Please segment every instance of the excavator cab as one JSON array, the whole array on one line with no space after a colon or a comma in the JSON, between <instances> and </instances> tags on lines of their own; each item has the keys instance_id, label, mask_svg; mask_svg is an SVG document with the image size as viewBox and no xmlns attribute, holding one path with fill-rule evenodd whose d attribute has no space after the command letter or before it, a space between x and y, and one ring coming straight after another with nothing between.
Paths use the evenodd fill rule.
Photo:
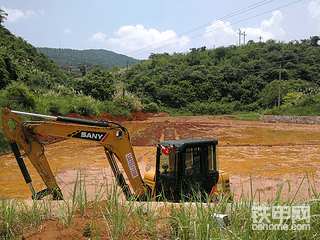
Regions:
<instances>
[{"instance_id":1,"label":"excavator cab","mask_svg":"<svg viewBox=\"0 0 320 240\"><path fill-rule=\"evenodd\" d=\"M209 196L209 200L214 201L219 200L220 195L230 192L229 175L224 172L219 172L217 149L218 141L210 139L187 139L183 140L177 140L163 141L157 144L156 168L155 173L155 182L156 198L162 201L161 197L174 202L182 200L189 201L193 199L207 201Z\"/></svg>"}]
</instances>

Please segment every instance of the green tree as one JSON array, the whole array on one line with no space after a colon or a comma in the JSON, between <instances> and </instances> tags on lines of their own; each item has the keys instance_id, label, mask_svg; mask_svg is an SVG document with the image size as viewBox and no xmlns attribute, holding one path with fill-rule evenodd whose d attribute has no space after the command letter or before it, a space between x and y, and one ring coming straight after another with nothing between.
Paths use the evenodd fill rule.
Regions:
<instances>
[{"instance_id":1,"label":"green tree","mask_svg":"<svg viewBox=\"0 0 320 240\"><path fill-rule=\"evenodd\" d=\"M244 104L249 104L254 102L258 100L261 88L262 90L264 86L262 79L253 75L249 75L244 79L243 80L241 84L241 95L240 102Z\"/></svg>"},{"instance_id":2,"label":"green tree","mask_svg":"<svg viewBox=\"0 0 320 240\"><path fill-rule=\"evenodd\" d=\"M310 37L310 45L313 46L319 46L318 43L318 42L320 39L320 37L318 36L312 36L314 37Z\"/></svg>"},{"instance_id":3,"label":"green tree","mask_svg":"<svg viewBox=\"0 0 320 240\"><path fill-rule=\"evenodd\" d=\"M267 84L259 96L261 96L259 100L263 107L271 107L276 106L278 102L279 86L279 80L275 80L268 84ZM280 87L281 93L280 98L280 102L282 103L285 96L289 93L298 92L310 86L315 86L315 84L309 83L309 82L298 79L299 80L293 80L281 81Z\"/></svg>"},{"instance_id":4,"label":"green tree","mask_svg":"<svg viewBox=\"0 0 320 240\"><path fill-rule=\"evenodd\" d=\"M0 89L4 88L8 83L9 77L9 73L7 69L7 65L5 59L7 57L5 53L4 54L0 48Z\"/></svg>"},{"instance_id":5,"label":"green tree","mask_svg":"<svg viewBox=\"0 0 320 240\"><path fill-rule=\"evenodd\" d=\"M114 79L113 75L112 75L102 68L100 67L96 67L86 75L80 83L80 90L82 90L84 94L89 95L96 99L101 100L111 100L116 90L116 88L114 84Z\"/></svg>"},{"instance_id":6,"label":"green tree","mask_svg":"<svg viewBox=\"0 0 320 240\"><path fill-rule=\"evenodd\" d=\"M5 17L9 15L1 9L0 10L0 24L6 20L7 18Z\"/></svg>"}]
</instances>

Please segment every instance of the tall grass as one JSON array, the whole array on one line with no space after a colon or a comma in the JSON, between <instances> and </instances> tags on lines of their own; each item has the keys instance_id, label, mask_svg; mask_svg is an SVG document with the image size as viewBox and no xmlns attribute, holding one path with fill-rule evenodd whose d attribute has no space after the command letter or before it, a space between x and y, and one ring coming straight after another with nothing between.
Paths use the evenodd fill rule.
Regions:
<instances>
[{"instance_id":1,"label":"tall grass","mask_svg":"<svg viewBox=\"0 0 320 240\"><path fill-rule=\"evenodd\" d=\"M38 233L40 224L44 221L51 218L51 200L41 200L33 201L31 205L27 204L23 198L18 197L10 199L6 199L2 198L0 204L0 212L1 210L0 219L0 239L15 239L25 234L28 229L33 229L33 232Z\"/></svg>"},{"instance_id":2,"label":"tall grass","mask_svg":"<svg viewBox=\"0 0 320 240\"><path fill-rule=\"evenodd\" d=\"M255 193L251 192L250 196L243 192L238 202L230 202L225 199L218 203L203 203L195 194L189 202L172 203L166 202L142 202L126 201L116 185L109 187L104 183L100 185L96 184L96 192L89 200L86 190L87 184L79 168L73 189L70 189L70 199L59 202L59 212L55 213L51 210L52 204L50 199L34 201L29 207L22 198L15 198L8 200L2 199L0 203L0 239L14 239L26 235L27 231L37 233L42 224L51 217L63 222L66 228L83 228L83 234L92 239L100 239L104 238L111 239L186 239L320 239L320 198L315 179L306 174L297 191L302 186L302 182L307 181L311 196L303 202L297 202L295 198L283 197L283 190L285 185L291 185L287 179L282 181L276 195L272 197L268 203L254 202ZM282 230L265 229L261 230L253 229L255 216L253 209L256 205L268 207L277 206L310 206L310 229ZM214 214L224 214L228 216L230 224L221 225L214 216ZM271 224L278 224L279 220L269 217ZM290 228L295 225L290 219L285 222ZM86 221L80 221L83 217Z\"/></svg>"},{"instance_id":3,"label":"tall grass","mask_svg":"<svg viewBox=\"0 0 320 240\"><path fill-rule=\"evenodd\" d=\"M119 202L119 192L116 184L112 191L107 195L105 200L103 204L97 204L100 208L104 222L106 231L107 233L108 239L130 239L134 232L128 236L125 235L125 232L127 220L132 212L133 202L121 200Z\"/></svg>"},{"instance_id":4,"label":"tall grass","mask_svg":"<svg viewBox=\"0 0 320 240\"><path fill-rule=\"evenodd\" d=\"M91 117L94 115L100 115L101 112L104 111L114 116L123 116L129 118L131 111L139 111L143 108L138 104L133 96L131 97L127 96L123 98L117 96L111 101L101 101L94 98L90 96L86 96L79 92L73 91L66 89L67 93L63 91L56 91L50 90L44 93L38 93L39 97L37 99L37 103L35 107L35 112L43 114L49 114L66 115L72 113L76 113L87 117Z\"/></svg>"},{"instance_id":5,"label":"tall grass","mask_svg":"<svg viewBox=\"0 0 320 240\"><path fill-rule=\"evenodd\" d=\"M88 199L87 195L85 177L82 176L81 171L81 167L79 167L77 171L75 182L73 188L68 190L69 195L71 199L66 199L64 198L61 203L62 204L58 204L59 210L59 216L65 226L71 227L71 224L77 210L80 214L82 216L87 211L88 207Z\"/></svg>"}]
</instances>

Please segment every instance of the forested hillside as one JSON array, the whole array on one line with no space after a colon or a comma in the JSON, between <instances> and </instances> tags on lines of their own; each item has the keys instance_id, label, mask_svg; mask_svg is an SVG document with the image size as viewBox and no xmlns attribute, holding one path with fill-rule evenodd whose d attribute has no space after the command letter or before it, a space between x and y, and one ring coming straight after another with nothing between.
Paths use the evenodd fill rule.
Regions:
<instances>
[{"instance_id":1,"label":"forested hillside","mask_svg":"<svg viewBox=\"0 0 320 240\"><path fill-rule=\"evenodd\" d=\"M318 103L318 90L320 82L320 47L318 43L319 37L313 37L309 39L284 43L271 40L256 43L251 41L245 46L235 47L237 46L222 47L208 50L204 47L191 49L187 54L176 53L172 55L166 54L152 54L147 61L134 65L122 78L127 84L127 90L139 96L145 104L153 102L161 106L184 109L192 113L201 114L214 114L229 113L240 110L245 111L255 111L259 109L271 108L278 105L279 79L281 83L281 104L294 104L304 106L305 102L301 103L298 98L311 96L313 103Z\"/></svg>"},{"instance_id":2,"label":"forested hillside","mask_svg":"<svg viewBox=\"0 0 320 240\"><path fill-rule=\"evenodd\" d=\"M37 50L45 54L57 64L61 67L62 65L69 66L67 65L77 66L81 64L99 65L103 67L112 68L118 66L118 67L129 66L133 65L139 61L139 60L123 55L115 53L114 52L100 49L98 50L78 50L66 49L44 48L37 48Z\"/></svg>"},{"instance_id":3,"label":"forested hillside","mask_svg":"<svg viewBox=\"0 0 320 240\"><path fill-rule=\"evenodd\" d=\"M1 24L0 27L0 90L6 88L15 83L19 83L27 87L28 87L28 92L32 93L37 88L45 88L47 89L56 84L61 84L69 81L68 75L64 72L59 70L59 67L43 53L39 53L36 48L29 44L21 38L13 35L5 28Z\"/></svg>"},{"instance_id":4,"label":"forested hillside","mask_svg":"<svg viewBox=\"0 0 320 240\"><path fill-rule=\"evenodd\" d=\"M7 107L11 109L34 113L45 114L65 115L71 113L76 113L87 116L97 115L104 111L114 115L130 116L130 111L134 109L138 110L139 104L135 102L131 96L124 96L117 93L116 80L110 69L110 73L100 66L95 68L82 78L76 78L72 75L64 71L43 53L37 51L35 47L28 43L20 37L15 36L1 24L5 19L5 13L0 9L0 109ZM0 152L4 152L8 150L8 143L5 139L0 125Z\"/></svg>"},{"instance_id":5,"label":"forested hillside","mask_svg":"<svg viewBox=\"0 0 320 240\"><path fill-rule=\"evenodd\" d=\"M85 76L80 78L61 70L51 59L21 38L13 35L1 24L5 19L5 14L0 10L0 109L7 107L17 110L43 114L65 115L71 113L77 113L87 116L98 115L105 111L113 115L120 115L129 118L132 111L165 111L171 114L232 114L242 111L246 112L301 115L320 115L320 47L318 43L319 37L315 36L309 39L297 40L286 43L269 40L265 42L254 42L250 41L244 46L233 46L210 49L203 47L190 49L189 53L159 54L151 54L149 59L135 64L127 69L118 67L107 70L101 67L96 67ZM0 131L0 152L6 142ZM278 108L279 85L280 87L280 108ZM91 50L95 55L102 52Z\"/></svg>"}]
</instances>

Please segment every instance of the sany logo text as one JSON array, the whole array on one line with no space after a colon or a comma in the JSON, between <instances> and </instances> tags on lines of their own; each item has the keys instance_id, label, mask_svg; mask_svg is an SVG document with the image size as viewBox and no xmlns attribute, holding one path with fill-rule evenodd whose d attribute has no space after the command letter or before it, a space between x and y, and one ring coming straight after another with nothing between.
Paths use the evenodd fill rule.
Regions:
<instances>
[{"instance_id":1,"label":"sany logo text","mask_svg":"<svg viewBox=\"0 0 320 240\"><path fill-rule=\"evenodd\" d=\"M97 141L104 142L109 135L109 133L93 132L81 131L81 132L76 134L75 136L74 134L74 137L79 138L91 140Z\"/></svg>"}]
</instances>

